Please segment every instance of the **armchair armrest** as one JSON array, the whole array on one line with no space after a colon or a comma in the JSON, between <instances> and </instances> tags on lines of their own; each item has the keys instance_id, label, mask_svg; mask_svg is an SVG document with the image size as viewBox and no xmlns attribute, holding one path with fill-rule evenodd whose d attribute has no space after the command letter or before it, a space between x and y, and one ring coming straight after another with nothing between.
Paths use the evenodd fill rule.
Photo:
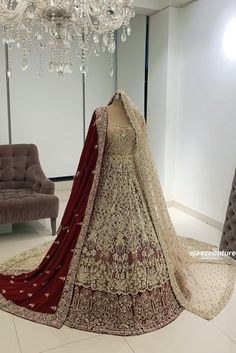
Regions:
<instances>
[{"instance_id":1,"label":"armchair armrest","mask_svg":"<svg viewBox=\"0 0 236 353\"><path fill-rule=\"evenodd\" d=\"M32 184L32 189L37 192L41 193L50 194L54 194L55 188L55 187L54 183L47 178L44 173L40 165L31 165L27 170L26 175L26 179L29 180Z\"/></svg>"},{"instance_id":2,"label":"armchair armrest","mask_svg":"<svg viewBox=\"0 0 236 353\"><path fill-rule=\"evenodd\" d=\"M54 194L55 190L55 186L54 183L47 178L41 180L41 186L39 190L40 193L50 194Z\"/></svg>"}]
</instances>

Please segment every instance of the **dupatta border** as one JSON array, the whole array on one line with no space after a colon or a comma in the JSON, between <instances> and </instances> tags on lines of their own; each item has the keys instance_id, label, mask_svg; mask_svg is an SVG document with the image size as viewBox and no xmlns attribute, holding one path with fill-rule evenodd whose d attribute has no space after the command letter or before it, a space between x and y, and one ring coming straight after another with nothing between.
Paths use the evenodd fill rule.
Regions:
<instances>
[{"instance_id":1,"label":"dupatta border","mask_svg":"<svg viewBox=\"0 0 236 353\"><path fill-rule=\"evenodd\" d=\"M85 213L82 225L74 251L74 253L70 263L69 268L60 300L58 304L55 314L37 312L14 303L13 301L6 299L0 292L0 309L26 319L42 324L48 325L59 329L65 321L70 307L74 289L74 283L76 275L79 258L81 254L89 223L92 213L97 191L104 152L107 132L107 120L105 108L97 108L95 111L96 115L96 119L93 127L97 129L98 137L98 141L95 141L95 144L94 148L98 150L98 154L95 169L93 172L94 176L86 207Z\"/></svg>"}]
</instances>

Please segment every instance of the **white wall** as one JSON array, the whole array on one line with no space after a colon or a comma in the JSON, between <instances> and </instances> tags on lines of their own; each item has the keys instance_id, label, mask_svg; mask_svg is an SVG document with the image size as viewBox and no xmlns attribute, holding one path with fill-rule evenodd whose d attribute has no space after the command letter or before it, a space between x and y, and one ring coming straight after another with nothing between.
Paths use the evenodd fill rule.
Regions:
<instances>
[{"instance_id":1,"label":"white wall","mask_svg":"<svg viewBox=\"0 0 236 353\"><path fill-rule=\"evenodd\" d=\"M37 75L39 64L37 53L29 55L29 67L27 71L23 72L21 68L21 56L19 51L14 47L11 52L12 70L12 76L10 81L11 97L12 137L13 143L34 143L38 146L40 159L43 169L48 177L54 177L74 175L83 143L82 136L82 91L81 76L78 65L75 58L73 64L73 74L58 78L55 74L47 72L47 57L45 57L45 69L43 77Z\"/></svg>"},{"instance_id":2,"label":"white wall","mask_svg":"<svg viewBox=\"0 0 236 353\"><path fill-rule=\"evenodd\" d=\"M112 77L110 75L110 56L107 51L104 53L102 53L98 56L92 56L89 63L89 69L88 76L86 79L86 127L88 127L93 111L98 107L106 106L108 103L113 93L116 89L116 79L115 81L116 71L115 73L116 65L114 61L114 73ZM115 60L115 54L114 57Z\"/></svg>"},{"instance_id":3,"label":"white wall","mask_svg":"<svg viewBox=\"0 0 236 353\"><path fill-rule=\"evenodd\" d=\"M149 94L148 117L151 146L155 153L157 166L165 193L166 199L174 200L207 216L220 222L224 221L236 160L236 102L235 98L236 84L236 61L231 61L227 59L223 50L223 38L226 27L230 20L236 16L236 4L234 0L228 0L227 4L219 0L200 0L180 9L167 9L157 14L151 16L150 42L149 81Z\"/></svg>"},{"instance_id":4,"label":"white wall","mask_svg":"<svg viewBox=\"0 0 236 353\"><path fill-rule=\"evenodd\" d=\"M236 16L236 0L228 0L224 3L220 0L200 0L180 10L181 46L180 50L181 56L180 60L179 101L176 161L175 198L179 202L221 222L225 220L225 214L236 161L236 102L235 98L236 86L236 61L230 61L224 54L222 43L225 29L231 19Z\"/></svg>"},{"instance_id":5,"label":"white wall","mask_svg":"<svg viewBox=\"0 0 236 353\"><path fill-rule=\"evenodd\" d=\"M10 81L11 95L12 119L12 131L13 143L35 143L39 149L41 163L44 170L48 177L57 177L74 175L83 146L83 108L82 85L82 76L80 72L80 61L73 54L73 73L65 75L63 78L59 78L54 74L47 72L47 61L45 57L45 68L43 77L37 76L38 66L38 57L36 53L29 56L29 69L23 73L21 66L21 58L18 49L12 49L12 77ZM101 57L91 57L89 65L89 75L86 81L86 133L93 110L97 107L106 104L115 89L115 77L111 78L109 74L109 56L101 55Z\"/></svg>"},{"instance_id":6,"label":"white wall","mask_svg":"<svg viewBox=\"0 0 236 353\"><path fill-rule=\"evenodd\" d=\"M175 8L169 8L150 16L150 36L149 41L150 45L149 56L148 105L148 115L147 120L150 139L150 143L153 154L162 186L166 199L172 200L174 196L175 161L176 137L176 115L178 104L178 96L177 92L178 86L178 63L179 39L178 32L179 10Z\"/></svg>"},{"instance_id":7,"label":"white wall","mask_svg":"<svg viewBox=\"0 0 236 353\"><path fill-rule=\"evenodd\" d=\"M167 200L173 200L175 196L174 184L175 176L176 145L177 143L177 116L179 100L178 90L179 78L179 45L180 41L179 34L179 19L180 10L176 8L172 8L165 10L169 12L168 32L168 47L167 74L167 86L166 109L166 124L165 147L164 182L164 190Z\"/></svg>"},{"instance_id":8,"label":"white wall","mask_svg":"<svg viewBox=\"0 0 236 353\"><path fill-rule=\"evenodd\" d=\"M2 43L0 43L0 56L1 60L0 71L0 144L5 144L9 143L8 134L8 129L7 110L6 89L5 65L5 54L4 47ZM0 35L1 37L1 32Z\"/></svg>"},{"instance_id":9,"label":"white wall","mask_svg":"<svg viewBox=\"0 0 236 353\"><path fill-rule=\"evenodd\" d=\"M127 42L122 42L120 38L122 33L121 29L118 32L118 39L117 64L117 88L122 89L126 92L137 105L142 113L144 112L144 93L145 71L145 47L146 25L146 16L138 15L131 20L131 30L132 28L131 36L127 38Z\"/></svg>"}]
</instances>

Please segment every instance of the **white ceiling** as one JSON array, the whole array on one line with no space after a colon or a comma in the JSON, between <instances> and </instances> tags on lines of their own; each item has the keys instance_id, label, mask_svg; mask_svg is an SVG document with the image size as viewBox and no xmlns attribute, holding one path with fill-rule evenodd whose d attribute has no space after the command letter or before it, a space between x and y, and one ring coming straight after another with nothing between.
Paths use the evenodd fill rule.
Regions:
<instances>
[{"instance_id":1,"label":"white ceiling","mask_svg":"<svg viewBox=\"0 0 236 353\"><path fill-rule=\"evenodd\" d=\"M149 15L153 13L157 12L169 6L178 7L180 7L197 0L134 0L135 9L137 14Z\"/></svg>"}]
</instances>

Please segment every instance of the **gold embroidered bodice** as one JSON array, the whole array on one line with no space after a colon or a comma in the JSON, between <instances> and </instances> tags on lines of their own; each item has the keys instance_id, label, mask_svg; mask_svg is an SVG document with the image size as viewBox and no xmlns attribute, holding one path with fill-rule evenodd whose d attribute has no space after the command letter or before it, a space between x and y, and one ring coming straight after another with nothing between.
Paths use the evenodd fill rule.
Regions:
<instances>
[{"instance_id":1,"label":"gold embroidered bodice","mask_svg":"<svg viewBox=\"0 0 236 353\"><path fill-rule=\"evenodd\" d=\"M125 155L132 154L134 153L135 145L135 133L133 127L129 125L125 126L111 124L108 122L107 138L106 153L112 154Z\"/></svg>"},{"instance_id":2,"label":"gold embroidered bodice","mask_svg":"<svg viewBox=\"0 0 236 353\"><path fill-rule=\"evenodd\" d=\"M82 252L77 275L77 284L114 293L135 293L159 287L168 280L168 274L160 245L151 221L148 208L138 178L134 161L135 139L135 132L132 126L121 126L108 124L107 138L94 210L91 219L86 240Z\"/></svg>"}]
</instances>

